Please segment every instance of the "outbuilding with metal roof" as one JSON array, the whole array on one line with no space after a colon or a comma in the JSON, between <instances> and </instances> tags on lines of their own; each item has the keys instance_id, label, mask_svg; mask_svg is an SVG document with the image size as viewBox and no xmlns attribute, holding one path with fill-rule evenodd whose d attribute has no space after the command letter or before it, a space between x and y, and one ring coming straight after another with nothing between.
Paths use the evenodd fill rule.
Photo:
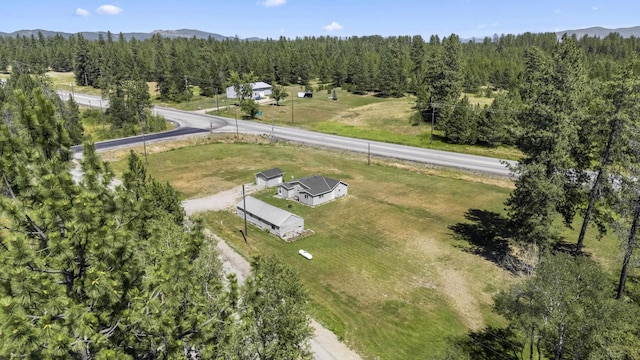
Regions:
<instances>
[{"instance_id":1,"label":"outbuilding with metal roof","mask_svg":"<svg viewBox=\"0 0 640 360\"><path fill-rule=\"evenodd\" d=\"M238 216L244 217L245 213L245 202L246 200L246 209L247 221L260 228L266 230L275 235L286 240L300 235L304 230L304 218L269 204L248 195L244 201L240 201L236 207Z\"/></svg>"}]
</instances>

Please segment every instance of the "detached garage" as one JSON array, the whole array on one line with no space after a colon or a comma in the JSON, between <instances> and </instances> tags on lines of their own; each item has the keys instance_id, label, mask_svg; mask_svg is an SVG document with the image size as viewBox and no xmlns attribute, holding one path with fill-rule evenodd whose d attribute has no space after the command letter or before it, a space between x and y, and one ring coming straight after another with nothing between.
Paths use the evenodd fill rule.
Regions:
<instances>
[{"instance_id":1,"label":"detached garage","mask_svg":"<svg viewBox=\"0 0 640 360\"><path fill-rule=\"evenodd\" d=\"M299 216L271 205L250 196L246 196L246 209L247 221L260 228L266 230L275 235L283 239L287 240L296 236L302 233L304 229L304 219ZM242 201L237 204L237 215L243 218L245 213L244 202Z\"/></svg>"},{"instance_id":2,"label":"detached garage","mask_svg":"<svg viewBox=\"0 0 640 360\"><path fill-rule=\"evenodd\" d=\"M284 172L279 168L275 168L267 170L255 174L255 180L257 186L266 188L273 187L277 186L283 182L283 176Z\"/></svg>"}]
</instances>

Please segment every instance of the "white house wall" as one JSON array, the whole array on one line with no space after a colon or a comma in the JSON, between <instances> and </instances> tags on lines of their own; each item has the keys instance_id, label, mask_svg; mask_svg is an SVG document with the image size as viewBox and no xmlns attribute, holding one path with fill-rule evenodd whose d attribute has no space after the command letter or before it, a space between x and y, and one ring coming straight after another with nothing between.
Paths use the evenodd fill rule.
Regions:
<instances>
[{"instance_id":1,"label":"white house wall","mask_svg":"<svg viewBox=\"0 0 640 360\"><path fill-rule=\"evenodd\" d=\"M338 198L344 196L346 196L348 192L348 186L345 184L341 182L339 182L338 186L333 190L332 195L333 193L333 198Z\"/></svg>"},{"instance_id":2,"label":"white house wall","mask_svg":"<svg viewBox=\"0 0 640 360\"><path fill-rule=\"evenodd\" d=\"M304 229L304 219L297 216L290 216L281 226L279 230L280 234L279 236L283 238L289 238L293 237L302 233Z\"/></svg>"},{"instance_id":3,"label":"white house wall","mask_svg":"<svg viewBox=\"0 0 640 360\"><path fill-rule=\"evenodd\" d=\"M298 194L298 201L302 203L310 206L314 206L316 205L314 200L315 198L310 195L306 194Z\"/></svg>"},{"instance_id":4,"label":"white house wall","mask_svg":"<svg viewBox=\"0 0 640 360\"><path fill-rule=\"evenodd\" d=\"M296 190L294 189L286 189L285 187L281 186L279 186L278 189L278 195L282 197L282 198L291 199L293 198L296 193Z\"/></svg>"},{"instance_id":5,"label":"white house wall","mask_svg":"<svg viewBox=\"0 0 640 360\"><path fill-rule=\"evenodd\" d=\"M269 223L260 218L255 216L251 213L247 211L247 221L260 229L267 230L272 234L281 238L285 239L293 237L302 233L304 229L304 219L298 216L292 215L279 227ZM244 219L244 213L242 209L237 208L237 215Z\"/></svg>"},{"instance_id":6,"label":"white house wall","mask_svg":"<svg viewBox=\"0 0 640 360\"><path fill-rule=\"evenodd\" d=\"M282 177L278 177L276 178L275 178L267 180L266 185L268 187L273 187L277 186L283 182Z\"/></svg>"},{"instance_id":7,"label":"white house wall","mask_svg":"<svg viewBox=\"0 0 640 360\"><path fill-rule=\"evenodd\" d=\"M264 187L268 188L277 186L283 182L282 177L278 177L270 179L266 179L265 177L260 176L256 176L256 185L259 187Z\"/></svg>"},{"instance_id":8,"label":"white house wall","mask_svg":"<svg viewBox=\"0 0 640 360\"><path fill-rule=\"evenodd\" d=\"M265 179L261 177L256 177L256 185L259 187L267 187L268 181Z\"/></svg>"}]
</instances>

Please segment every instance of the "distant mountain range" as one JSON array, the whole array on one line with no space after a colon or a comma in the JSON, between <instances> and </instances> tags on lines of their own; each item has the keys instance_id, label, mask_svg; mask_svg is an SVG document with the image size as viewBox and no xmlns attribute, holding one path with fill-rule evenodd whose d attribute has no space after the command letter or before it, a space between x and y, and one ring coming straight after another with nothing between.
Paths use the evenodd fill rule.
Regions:
<instances>
[{"instance_id":1,"label":"distant mountain range","mask_svg":"<svg viewBox=\"0 0 640 360\"><path fill-rule=\"evenodd\" d=\"M150 33L132 32L134 33L123 33L124 38L128 41L134 38L141 41L151 38L155 33L165 38L190 38L207 39L210 37L216 40L234 39L234 36L228 36L196 30L188 29L180 29L178 30L156 30ZM635 27L610 29L602 27L595 27L573 30L558 31L556 34L559 39L564 34L572 35L574 34L579 38L585 35L593 37L604 37L611 33L616 32L625 38L633 36L640 37L640 26ZM8 33L0 32L0 36L5 37L28 36L37 36L38 32L42 33L46 37L52 37L58 34L66 38L75 34L46 30L37 29L33 30L21 30ZM87 40L97 40L101 34L105 39L108 32L80 32ZM240 40L259 41L264 39L252 37ZM111 33L115 40L119 37L119 33ZM481 41L480 38L474 38L475 41ZM473 41L464 39L461 41Z\"/></svg>"},{"instance_id":2,"label":"distant mountain range","mask_svg":"<svg viewBox=\"0 0 640 360\"><path fill-rule=\"evenodd\" d=\"M128 41L134 38L141 41L151 38L153 35L158 34L165 38L190 38L207 39L210 37L216 40L223 40L236 38L232 36L224 36L219 34L206 32L197 30L185 29L181 29L177 30L156 30L150 33L132 32L134 33L123 33L124 38ZM53 37L59 34L63 37L67 38L72 35L77 35L70 33L37 29L32 30L21 30L8 33L0 32L0 36L5 37L27 36L25 37L37 36L39 31L44 37ZM98 32L80 32L86 40L97 40L101 34L106 39L107 32L100 31ZM254 41L263 39L255 37L244 39L245 40ZM113 38L117 40L119 36L119 33L112 33Z\"/></svg>"},{"instance_id":3,"label":"distant mountain range","mask_svg":"<svg viewBox=\"0 0 640 360\"><path fill-rule=\"evenodd\" d=\"M565 33L570 36L575 34L579 38L585 35L592 37L605 37L611 33L619 33L622 37L627 38L632 36L636 37L640 37L640 26L634 26L636 27L620 28L610 29L602 27L593 27L581 29L573 30L568 30L556 32L556 35L560 38Z\"/></svg>"}]
</instances>

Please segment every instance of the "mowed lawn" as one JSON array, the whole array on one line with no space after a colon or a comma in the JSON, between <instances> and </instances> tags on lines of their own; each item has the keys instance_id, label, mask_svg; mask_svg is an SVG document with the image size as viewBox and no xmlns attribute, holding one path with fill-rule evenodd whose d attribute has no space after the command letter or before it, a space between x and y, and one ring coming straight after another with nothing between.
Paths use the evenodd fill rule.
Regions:
<instances>
[{"instance_id":1,"label":"mowed lawn","mask_svg":"<svg viewBox=\"0 0 640 360\"><path fill-rule=\"evenodd\" d=\"M487 324L496 324L501 322L490 310L492 295L513 281L510 275L489 261L465 251L468 243L455 239L449 226L465 221L464 214L469 208L500 212L509 190L509 182L492 179L463 180L464 176L452 171L440 171L400 164L381 164L374 161L369 167L364 157L290 145L213 144L182 148L149 156L149 172L158 179L170 181L185 197L201 196L253 181L254 173L277 166L284 170L286 178L319 174L343 180L349 184L349 196L314 209L273 197L275 188L255 195L262 199L304 217L305 227L315 231L313 235L290 244L250 226L248 243L244 243L238 231L243 228L242 220L230 211L203 214L207 227L224 238L247 258L260 254L274 254L297 269L311 295L314 316L366 357L386 359L429 358L444 351L450 339ZM301 248L313 253L314 259L309 261L296 254ZM122 162L115 166L122 169Z\"/></svg>"}]
</instances>

